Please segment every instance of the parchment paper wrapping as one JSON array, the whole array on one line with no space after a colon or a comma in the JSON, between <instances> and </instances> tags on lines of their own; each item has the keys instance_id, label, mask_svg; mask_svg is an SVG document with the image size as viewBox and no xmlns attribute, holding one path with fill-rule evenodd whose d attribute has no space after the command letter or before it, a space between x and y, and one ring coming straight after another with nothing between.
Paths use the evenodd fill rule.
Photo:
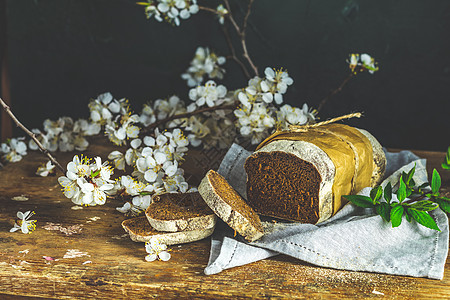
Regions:
<instances>
[{"instance_id":1,"label":"parchment paper wrapping","mask_svg":"<svg viewBox=\"0 0 450 300\"><path fill-rule=\"evenodd\" d=\"M205 269L205 275L215 274L229 268L244 265L282 253L316 265L345 270L364 271L438 279L443 279L445 261L448 253L449 237L448 217L440 210L433 210L432 215L441 231L432 230L419 225L415 222L409 223L404 219L399 227L393 228L370 209L360 208L348 203L336 215L319 225L290 223L279 223L263 222L267 233L259 240L249 244L239 237L233 238L234 231L223 223L219 223L212 237L211 251L208 265ZM416 163L415 183L420 184L427 181L426 162L407 150L399 153L386 153L387 163L386 170L387 178L382 182L383 187L388 182L395 183L401 171L409 171ZM242 196L246 196L246 175L243 165L250 153L237 145L233 145L225 157L218 171ZM364 188L359 194L368 195L371 188Z\"/></svg>"}]
</instances>

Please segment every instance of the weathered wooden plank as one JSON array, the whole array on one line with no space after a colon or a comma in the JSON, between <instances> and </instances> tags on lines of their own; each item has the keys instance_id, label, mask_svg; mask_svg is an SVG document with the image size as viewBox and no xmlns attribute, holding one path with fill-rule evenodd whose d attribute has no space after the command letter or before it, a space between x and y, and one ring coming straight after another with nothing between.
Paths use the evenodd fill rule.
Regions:
<instances>
[{"instance_id":1,"label":"weathered wooden plank","mask_svg":"<svg viewBox=\"0 0 450 300\"><path fill-rule=\"evenodd\" d=\"M120 224L124 216L114 209L121 203L111 198L105 206L86 207L81 210L72 210L72 203L60 193L56 177L38 178L34 174L38 164L46 160L38 153L31 153L26 159L16 164L10 164L0 171L0 298L10 295L65 299L75 298L98 299L139 298L195 298L218 299L241 298L347 298L378 297L377 292L382 293L388 298L407 298L426 297L446 299L450 297L450 260L447 261L444 280L440 281L427 279L359 272L342 271L312 266L286 256L280 256L229 270L212 276L202 274L209 256L210 239L189 244L172 247L172 259L167 262L145 262L145 250L142 243L134 243L126 236ZM198 181L208 168L208 164L217 164L223 152L214 157L210 154L197 152L187 157L185 167L194 182ZM36 231L29 235L18 233L9 233L17 210L35 210L38 222ZM68 235L61 232L43 229L50 222L65 226L78 225L82 228L79 233ZM420 151L416 153L428 158L428 168L430 172L443 161L444 153L426 152ZM88 157L99 153L104 159L111 149L100 142L85 153ZM76 249L87 254L76 258L63 258L69 249ZM443 185L448 194L450 185L450 172L441 172ZM57 158L65 164L74 155L57 153ZM22 202L10 200L17 195L26 195L30 200ZM53 257L55 261L46 261L43 256ZM199 160L207 161L202 165Z\"/></svg>"}]
</instances>

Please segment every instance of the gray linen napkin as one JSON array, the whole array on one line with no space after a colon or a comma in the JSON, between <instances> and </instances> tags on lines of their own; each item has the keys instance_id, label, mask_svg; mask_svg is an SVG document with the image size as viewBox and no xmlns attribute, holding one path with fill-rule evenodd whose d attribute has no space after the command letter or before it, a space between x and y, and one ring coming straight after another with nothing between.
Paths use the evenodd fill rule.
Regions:
<instances>
[{"instance_id":1,"label":"gray linen napkin","mask_svg":"<svg viewBox=\"0 0 450 300\"><path fill-rule=\"evenodd\" d=\"M204 271L208 275L215 274L229 268L243 265L277 255L282 253L316 265L345 270L364 271L438 279L442 279L449 246L449 231L447 215L440 210L433 211L432 215L441 231L440 232L423 227L415 222L409 223L404 219L400 227L392 228L390 223L385 222L370 209L360 208L348 203L335 216L318 225L293 223L283 223L263 222L266 234L260 239L250 244L238 236L234 238L234 231L223 222L219 223L212 237L211 251L208 264ZM416 164L414 180L418 185L427 181L426 160L418 157L408 150L397 153L390 153L385 151L387 159L387 178L382 182L383 187L389 182L395 184L402 171L408 171ZM239 146L234 144L227 153L218 170L242 196L246 198L246 174L243 167L245 160L251 153ZM369 195L370 188L365 188L358 194Z\"/></svg>"}]
</instances>

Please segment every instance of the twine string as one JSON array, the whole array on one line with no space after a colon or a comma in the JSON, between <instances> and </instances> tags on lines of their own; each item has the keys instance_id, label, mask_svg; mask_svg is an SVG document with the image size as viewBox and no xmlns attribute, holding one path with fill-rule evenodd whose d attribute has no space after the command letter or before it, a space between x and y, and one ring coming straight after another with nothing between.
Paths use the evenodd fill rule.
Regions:
<instances>
[{"instance_id":1,"label":"twine string","mask_svg":"<svg viewBox=\"0 0 450 300\"><path fill-rule=\"evenodd\" d=\"M334 118L331 119L326 121L318 122L320 123L301 125L289 125L289 131L294 132L306 132L310 129L329 124L342 120L346 119L355 118L360 118L362 115L362 113L358 112L350 114L349 114Z\"/></svg>"}]
</instances>

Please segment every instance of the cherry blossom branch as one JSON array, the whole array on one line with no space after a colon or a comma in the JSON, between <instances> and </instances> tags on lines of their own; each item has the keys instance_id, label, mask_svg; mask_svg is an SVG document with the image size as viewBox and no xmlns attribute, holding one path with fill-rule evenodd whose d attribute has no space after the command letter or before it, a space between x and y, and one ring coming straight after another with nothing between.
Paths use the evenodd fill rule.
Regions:
<instances>
[{"instance_id":1,"label":"cherry blossom branch","mask_svg":"<svg viewBox=\"0 0 450 300\"><path fill-rule=\"evenodd\" d=\"M37 145L43 154L45 154L55 166L57 166L61 171L65 175L66 171L60 164L50 153L39 141L36 137L36 135L24 126L15 116L12 112L9 106L0 98L0 103L6 112L16 124L17 126L23 130L26 134L30 136Z\"/></svg>"},{"instance_id":2,"label":"cherry blossom branch","mask_svg":"<svg viewBox=\"0 0 450 300\"><path fill-rule=\"evenodd\" d=\"M188 118L195 115L202 113L207 112L218 110L224 110L228 109L235 110L238 105L238 103L232 103L234 104L221 105L201 108L194 111L180 114L173 115L158 121L147 126L145 129L148 130L158 127L158 126L166 123L176 119Z\"/></svg>"},{"instance_id":3,"label":"cherry blossom branch","mask_svg":"<svg viewBox=\"0 0 450 300\"><path fill-rule=\"evenodd\" d=\"M319 112L329 99L341 91L345 85L349 82L350 79L354 77L355 74L353 72L351 73L350 73L348 77L345 79L344 80L339 87L329 93L326 97L322 99L317 109L317 112Z\"/></svg>"}]
</instances>

